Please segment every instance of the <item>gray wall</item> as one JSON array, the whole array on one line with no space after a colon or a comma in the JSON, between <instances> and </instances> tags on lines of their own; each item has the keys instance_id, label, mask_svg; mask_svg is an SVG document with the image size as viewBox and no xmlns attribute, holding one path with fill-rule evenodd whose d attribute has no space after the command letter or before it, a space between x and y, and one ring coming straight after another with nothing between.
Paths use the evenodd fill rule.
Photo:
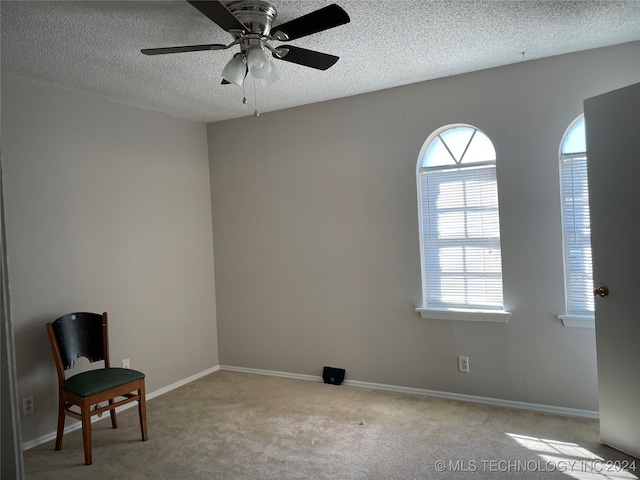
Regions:
<instances>
[{"instance_id":1,"label":"gray wall","mask_svg":"<svg viewBox=\"0 0 640 480\"><path fill-rule=\"evenodd\" d=\"M635 43L508 66L319 104L208 125L216 275L217 314L221 364L319 375L324 364L346 368L349 379L597 411L598 405L594 330L563 327L556 315L564 312L564 300L558 160L559 143L569 123L582 112L582 99L640 81L640 43ZM414 311L421 301L415 170L417 156L427 136L441 126L457 122L473 124L488 134L496 148L500 203L505 304L513 314L507 325L421 319ZM471 374L457 373L456 355L469 355Z\"/></svg>"},{"instance_id":2,"label":"gray wall","mask_svg":"<svg viewBox=\"0 0 640 480\"><path fill-rule=\"evenodd\" d=\"M2 141L5 176L7 243L12 310L20 398L33 394L36 413L22 418L22 437L25 443L55 430L57 391L54 366L44 324L69 311L109 311L112 365L119 366L122 358L131 358L131 366L147 374L147 391L151 393L218 364L208 157L205 125L149 112L49 87L2 78Z\"/></svg>"}]
</instances>

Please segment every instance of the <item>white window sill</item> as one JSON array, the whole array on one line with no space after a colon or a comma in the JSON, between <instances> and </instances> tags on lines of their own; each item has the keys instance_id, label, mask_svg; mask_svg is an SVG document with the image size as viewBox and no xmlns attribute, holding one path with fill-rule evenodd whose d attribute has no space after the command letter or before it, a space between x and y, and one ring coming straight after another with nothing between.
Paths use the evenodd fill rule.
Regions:
<instances>
[{"instance_id":1,"label":"white window sill","mask_svg":"<svg viewBox=\"0 0 640 480\"><path fill-rule=\"evenodd\" d=\"M563 315L559 315L556 317L563 322L564 327L575 328L586 328L595 329L595 319L593 315L575 315L565 314Z\"/></svg>"},{"instance_id":2,"label":"white window sill","mask_svg":"<svg viewBox=\"0 0 640 480\"><path fill-rule=\"evenodd\" d=\"M415 311L419 313L423 319L435 319L461 321L482 322L500 323L507 324L511 313L506 311L498 310L464 309L428 307L430 308L416 308Z\"/></svg>"}]
</instances>

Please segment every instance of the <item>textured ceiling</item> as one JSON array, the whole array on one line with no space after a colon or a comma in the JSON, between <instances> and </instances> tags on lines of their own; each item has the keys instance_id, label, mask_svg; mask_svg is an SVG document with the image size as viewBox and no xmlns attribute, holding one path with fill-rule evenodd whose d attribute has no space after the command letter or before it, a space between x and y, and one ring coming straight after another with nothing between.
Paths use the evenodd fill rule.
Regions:
<instances>
[{"instance_id":1,"label":"textured ceiling","mask_svg":"<svg viewBox=\"0 0 640 480\"><path fill-rule=\"evenodd\" d=\"M293 45L341 56L338 63L325 72L279 61L281 80L268 87L257 86L257 109L265 112L383 89L493 67L593 48L640 40L640 0L608 1L469 0L411 1L380 0L376 1L335 0L351 16L351 23L294 41ZM0 7L2 38L2 74L53 84L125 104L197 121L211 122L253 114L254 90L253 81L246 82L249 105L242 105L242 87L220 85L220 72L236 50L196 52L157 56L143 56L139 49L205 43L229 43L233 38L185 1L62 2L2 1ZM326 5L332 1L272 0L279 14L273 25L285 22Z\"/></svg>"}]
</instances>

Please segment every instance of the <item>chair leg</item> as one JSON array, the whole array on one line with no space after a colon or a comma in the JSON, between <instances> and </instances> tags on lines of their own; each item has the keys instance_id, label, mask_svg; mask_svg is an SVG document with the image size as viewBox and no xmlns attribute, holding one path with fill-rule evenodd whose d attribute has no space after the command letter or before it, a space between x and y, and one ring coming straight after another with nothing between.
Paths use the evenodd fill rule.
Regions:
<instances>
[{"instance_id":1,"label":"chair leg","mask_svg":"<svg viewBox=\"0 0 640 480\"><path fill-rule=\"evenodd\" d=\"M81 409L82 432L83 440L85 463L87 465L92 465L92 445L91 422L91 418L90 405L88 402L84 401L80 407Z\"/></svg>"},{"instance_id":2,"label":"chair leg","mask_svg":"<svg viewBox=\"0 0 640 480\"><path fill-rule=\"evenodd\" d=\"M110 414L112 426L113 429L118 428L117 418L116 413L116 411L113 407L110 411ZM108 402L110 406L113 406L114 400L110 399Z\"/></svg>"},{"instance_id":3,"label":"chair leg","mask_svg":"<svg viewBox=\"0 0 640 480\"><path fill-rule=\"evenodd\" d=\"M145 383L143 378L140 383L140 387L138 392L140 397L138 401L138 406L142 439L142 441L146 441L148 438L147 431L146 408L146 402Z\"/></svg>"},{"instance_id":4,"label":"chair leg","mask_svg":"<svg viewBox=\"0 0 640 480\"><path fill-rule=\"evenodd\" d=\"M64 398L61 396L59 400L58 416L56 438L55 447L55 451L61 450L64 431L65 418L66 416L64 408L65 406Z\"/></svg>"}]
</instances>

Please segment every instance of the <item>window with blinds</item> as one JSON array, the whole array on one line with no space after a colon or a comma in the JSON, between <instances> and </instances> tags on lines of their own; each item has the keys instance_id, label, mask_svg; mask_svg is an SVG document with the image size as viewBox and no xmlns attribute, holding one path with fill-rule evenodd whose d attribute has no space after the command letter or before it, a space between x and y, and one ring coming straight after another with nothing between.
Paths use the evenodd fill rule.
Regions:
<instances>
[{"instance_id":1,"label":"window with blinds","mask_svg":"<svg viewBox=\"0 0 640 480\"><path fill-rule=\"evenodd\" d=\"M472 126L458 125L444 128L434 134L418 164L417 174L418 179L423 291L423 307L503 310L502 274L498 200L495 166L496 154L492 143L484 133Z\"/></svg>"},{"instance_id":2,"label":"window with blinds","mask_svg":"<svg viewBox=\"0 0 640 480\"><path fill-rule=\"evenodd\" d=\"M587 160L584 116L581 116L572 123L562 141L560 152L560 169L564 256L566 303L567 314L584 315L593 315L594 311L592 260L590 237L590 218L588 198Z\"/></svg>"}]
</instances>

